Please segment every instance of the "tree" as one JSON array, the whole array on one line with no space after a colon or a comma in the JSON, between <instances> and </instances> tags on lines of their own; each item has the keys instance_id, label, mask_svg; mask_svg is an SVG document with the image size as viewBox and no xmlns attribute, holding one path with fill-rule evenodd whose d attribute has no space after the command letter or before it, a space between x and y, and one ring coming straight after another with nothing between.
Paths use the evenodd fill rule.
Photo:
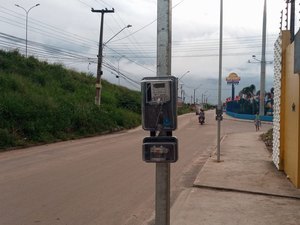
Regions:
<instances>
[{"instance_id":1,"label":"tree","mask_svg":"<svg viewBox=\"0 0 300 225\"><path fill-rule=\"evenodd\" d=\"M247 100L248 99L252 98L255 94L254 94L256 89L255 85L251 84L250 86L244 88L239 92L239 96L242 97L242 95L246 95Z\"/></svg>"}]
</instances>

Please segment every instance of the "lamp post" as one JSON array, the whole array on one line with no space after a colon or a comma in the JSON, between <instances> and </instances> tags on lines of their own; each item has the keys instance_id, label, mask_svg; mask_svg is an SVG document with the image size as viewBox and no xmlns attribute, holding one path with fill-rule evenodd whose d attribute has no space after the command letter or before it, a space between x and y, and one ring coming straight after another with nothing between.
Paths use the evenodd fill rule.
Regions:
<instances>
[{"instance_id":1,"label":"lamp post","mask_svg":"<svg viewBox=\"0 0 300 225\"><path fill-rule=\"evenodd\" d=\"M260 63L261 65L260 85L260 95L259 100L260 98L259 107L259 114L260 116L264 116L264 111L265 105L264 107L265 93L265 80L266 68L266 64L271 64L274 62L272 61L266 61L265 58L265 47L263 47L263 55L261 60L257 59L255 55L252 55L252 59L255 61L248 60L248 63ZM266 44L262 45L265 46L265 45ZM263 40L265 39L264 37Z\"/></svg>"},{"instance_id":2,"label":"lamp post","mask_svg":"<svg viewBox=\"0 0 300 225\"><path fill-rule=\"evenodd\" d=\"M201 102L202 104L205 103L205 95L208 91L207 89L206 91L202 93L202 100L201 98L202 101Z\"/></svg>"},{"instance_id":3,"label":"lamp post","mask_svg":"<svg viewBox=\"0 0 300 225\"><path fill-rule=\"evenodd\" d=\"M208 103L208 98L211 96L209 95L207 96L206 97L206 106Z\"/></svg>"},{"instance_id":4,"label":"lamp post","mask_svg":"<svg viewBox=\"0 0 300 225\"><path fill-rule=\"evenodd\" d=\"M264 116L264 109L265 89L265 85L266 67L266 63L265 59L266 51L266 25L267 21L266 0L264 0L263 20L262 39L262 52L261 65L260 84L260 99L259 114L260 116Z\"/></svg>"},{"instance_id":5,"label":"lamp post","mask_svg":"<svg viewBox=\"0 0 300 225\"><path fill-rule=\"evenodd\" d=\"M194 88L194 98L193 96L194 102L194 106L196 102L195 103L195 98L196 90L200 88L202 85L201 83L197 88Z\"/></svg>"},{"instance_id":6,"label":"lamp post","mask_svg":"<svg viewBox=\"0 0 300 225\"><path fill-rule=\"evenodd\" d=\"M120 72L119 65L120 61L124 56L123 54L122 56L118 58L118 76L117 74L118 82L118 86L120 86Z\"/></svg>"},{"instance_id":7,"label":"lamp post","mask_svg":"<svg viewBox=\"0 0 300 225\"><path fill-rule=\"evenodd\" d=\"M26 52L25 50L26 54L26 59L27 57L27 51L28 35L28 14L32 8L33 10L33 8L38 6L41 4L37 4L31 7L27 10L23 7L17 4L14 5L24 10L26 14Z\"/></svg>"},{"instance_id":8,"label":"lamp post","mask_svg":"<svg viewBox=\"0 0 300 225\"><path fill-rule=\"evenodd\" d=\"M181 75L178 79L178 82L187 74L191 72L189 71L187 71ZM180 85L181 91L181 95L180 93L181 99L182 101L183 98L183 88L182 90L183 84Z\"/></svg>"},{"instance_id":9,"label":"lamp post","mask_svg":"<svg viewBox=\"0 0 300 225\"><path fill-rule=\"evenodd\" d=\"M218 89L218 93L217 118L218 125L217 128L217 162L220 162L220 158L221 152L220 154L221 148L221 120L222 102L221 97L222 79L222 75L223 55L223 0L220 0L220 27L219 46L219 70Z\"/></svg>"}]
</instances>

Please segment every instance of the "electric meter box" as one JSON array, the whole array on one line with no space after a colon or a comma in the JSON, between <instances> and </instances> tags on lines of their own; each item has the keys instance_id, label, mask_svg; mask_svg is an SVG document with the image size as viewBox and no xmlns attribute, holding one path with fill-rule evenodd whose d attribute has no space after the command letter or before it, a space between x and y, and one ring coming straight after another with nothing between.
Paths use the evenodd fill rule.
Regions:
<instances>
[{"instance_id":1,"label":"electric meter box","mask_svg":"<svg viewBox=\"0 0 300 225\"><path fill-rule=\"evenodd\" d=\"M155 131L171 131L177 128L177 86L178 79L173 76L159 76L155 77L146 77L141 81L142 103L142 126L144 130Z\"/></svg>"},{"instance_id":2,"label":"electric meter box","mask_svg":"<svg viewBox=\"0 0 300 225\"><path fill-rule=\"evenodd\" d=\"M221 105L221 108L218 108L217 106L216 111L216 118L217 122L219 119L220 121L223 120L223 108Z\"/></svg>"},{"instance_id":3,"label":"electric meter box","mask_svg":"<svg viewBox=\"0 0 300 225\"><path fill-rule=\"evenodd\" d=\"M152 163L173 163L177 161L178 159L178 141L176 137L166 136L158 136L154 137L145 137L143 141L143 159L145 162Z\"/></svg>"}]
</instances>

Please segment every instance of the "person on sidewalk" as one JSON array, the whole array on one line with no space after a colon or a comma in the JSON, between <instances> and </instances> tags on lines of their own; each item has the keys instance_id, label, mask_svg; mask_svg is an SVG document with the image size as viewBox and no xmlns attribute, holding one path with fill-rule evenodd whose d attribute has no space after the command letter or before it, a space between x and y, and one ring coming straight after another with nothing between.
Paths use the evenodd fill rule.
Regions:
<instances>
[{"instance_id":1,"label":"person on sidewalk","mask_svg":"<svg viewBox=\"0 0 300 225\"><path fill-rule=\"evenodd\" d=\"M256 129L256 131L259 131L261 124L259 113L257 112L255 116L255 120L254 121Z\"/></svg>"}]
</instances>

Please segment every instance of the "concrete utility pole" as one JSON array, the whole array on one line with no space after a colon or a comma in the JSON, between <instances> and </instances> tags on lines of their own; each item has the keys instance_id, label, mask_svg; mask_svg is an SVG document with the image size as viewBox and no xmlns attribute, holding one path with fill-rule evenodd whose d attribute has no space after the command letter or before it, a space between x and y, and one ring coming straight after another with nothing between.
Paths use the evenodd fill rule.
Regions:
<instances>
[{"instance_id":1,"label":"concrete utility pole","mask_svg":"<svg viewBox=\"0 0 300 225\"><path fill-rule=\"evenodd\" d=\"M114 9L110 10L106 9L98 10L94 10L92 7L91 11L97 13L101 13L100 33L99 41L98 58L97 70L96 85L96 89L95 104L100 106L101 102L101 88L102 90L101 81L101 77L103 73L102 69L103 51L103 32L104 14L107 13L114 13Z\"/></svg>"},{"instance_id":2,"label":"concrete utility pole","mask_svg":"<svg viewBox=\"0 0 300 225\"><path fill-rule=\"evenodd\" d=\"M194 104L197 102L195 101L196 99L196 90L200 88L201 85L202 87L202 85L201 83L198 87L193 89L194 90L193 99Z\"/></svg>"},{"instance_id":3,"label":"concrete utility pole","mask_svg":"<svg viewBox=\"0 0 300 225\"><path fill-rule=\"evenodd\" d=\"M158 0L157 3L157 76L164 76L171 75L171 44L172 32L171 28L172 26L171 22L172 14L172 0ZM156 194L155 217L155 225L170 225L170 163L156 163ZM160 133L159 135L166 136L172 136L172 131L167 134Z\"/></svg>"},{"instance_id":4,"label":"concrete utility pole","mask_svg":"<svg viewBox=\"0 0 300 225\"><path fill-rule=\"evenodd\" d=\"M181 95L181 99L183 102L183 84L179 85L181 86L181 90L180 95L181 93L180 97Z\"/></svg>"},{"instance_id":5,"label":"concrete utility pole","mask_svg":"<svg viewBox=\"0 0 300 225\"><path fill-rule=\"evenodd\" d=\"M264 2L263 18L263 22L262 39L262 51L261 66L260 85L260 101L259 114L260 116L264 116L264 108L265 90L265 85L266 67L266 24L267 20L266 15L266 0Z\"/></svg>"}]
</instances>

